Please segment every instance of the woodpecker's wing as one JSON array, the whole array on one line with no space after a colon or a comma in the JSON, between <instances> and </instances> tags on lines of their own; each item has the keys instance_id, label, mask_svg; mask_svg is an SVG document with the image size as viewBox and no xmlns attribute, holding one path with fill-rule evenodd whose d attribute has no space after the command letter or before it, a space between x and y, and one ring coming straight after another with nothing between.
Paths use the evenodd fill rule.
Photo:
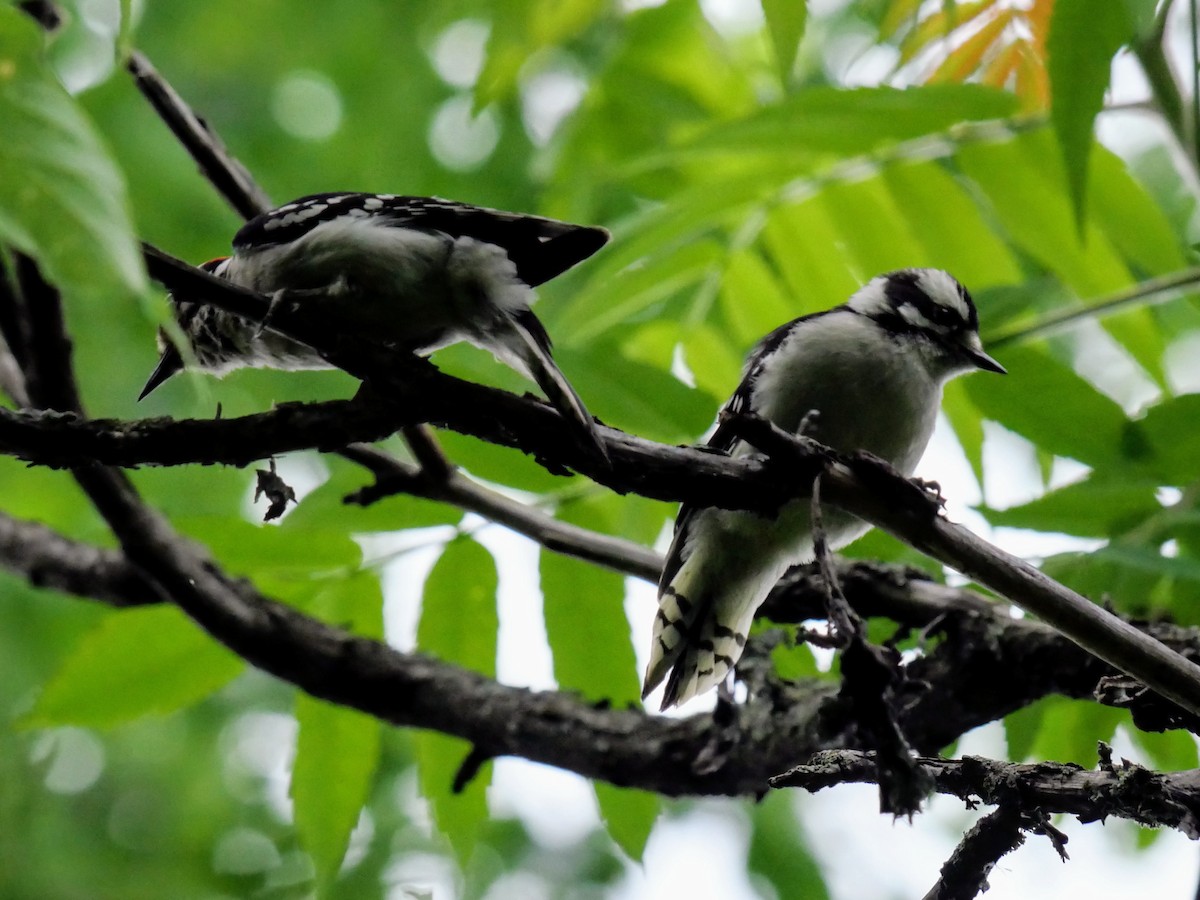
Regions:
<instances>
[{"instance_id":1,"label":"woodpecker's wing","mask_svg":"<svg viewBox=\"0 0 1200 900\"><path fill-rule=\"evenodd\" d=\"M346 192L315 194L298 199L250 220L233 238L233 247L239 251L295 241L317 225L344 216L378 218L400 227L439 232L454 237L468 237L503 248L514 263L520 280L533 287L552 279L597 252L610 238L604 228L578 225L547 218L480 207L436 198Z\"/></svg>"},{"instance_id":2,"label":"woodpecker's wing","mask_svg":"<svg viewBox=\"0 0 1200 900\"><path fill-rule=\"evenodd\" d=\"M664 709L690 698L727 672L739 657L747 623L734 627L728 622L719 620L721 613L714 607L715 597L723 595L720 586L697 584L694 567L692 575L680 574L691 554L711 552L697 534L701 508L684 504L677 517L673 537L659 581L659 609L654 627L654 642L643 688L643 699L665 678L667 682L662 704ZM786 323L763 338L747 357L740 383L722 409L722 421L727 415L760 411L755 394L757 382L773 356L800 323L828 313L822 311ZM732 424L721 421L705 445L716 451L731 453L739 442ZM707 675L700 677L700 661L702 654L708 663ZM738 610L750 608L739 601L733 604Z\"/></svg>"}]
</instances>

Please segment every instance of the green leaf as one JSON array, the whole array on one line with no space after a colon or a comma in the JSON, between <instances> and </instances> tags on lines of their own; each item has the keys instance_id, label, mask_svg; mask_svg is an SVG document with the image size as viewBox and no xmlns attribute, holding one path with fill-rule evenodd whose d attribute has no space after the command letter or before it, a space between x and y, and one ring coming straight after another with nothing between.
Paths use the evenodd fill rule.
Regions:
<instances>
[{"instance_id":1,"label":"green leaf","mask_svg":"<svg viewBox=\"0 0 1200 900\"><path fill-rule=\"evenodd\" d=\"M567 41L584 30L606 11L608 4L602 0L502 0L496 3L483 67L475 85L475 111L480 110L491 102L507 99L515 92L519 75L524 65L541 50Z\"/></svg>"},{"instance_id":2,"label":"green leaf","mask_svg":"<svg viewBox=\"0 0 1200 900\"><path fill-rule=\"evenodd\" d=\"M1011 251L984 219L978 203L970 197L964 187L937 162L924 160L884 166L881 176L893 198L895 207L902 212L904 223L925 249L922 255L933 266L949 270L977 296L980 290L998 285L1019 284L1022 280L1022 271Z\"/></svg>"},{"instance_id":3,"label":"green leaf","mask_svg":"<svg viewBox=\"0 0 1200 900\"><path fill-rule=\"evenodd\" d=\"M1111 2L1096 3L1092 0L1056 0L1053 6L1047 43L1047 67L1051 88L1051 118L1065 164L1067 183L1080 235L1085 232L1088 160L1093 141L1093 122L1103 103L1104 94L1109 84L1112 60L1118 50L1133 37L1132 23L1124 4Z\"/></svg>"},{"instance_id":4,"label":"green leaf","mask_svg":"<svg viewBox=\"0 0 1200 900\"><path fill-rule=\"evenodd\" d=\"M1101 393L1069 368L1046 353L1029 347L1009 347L997 355L1010 371L1007 377L976 376L966 379L966 391L983 415L1027 438L1040 449L1056 455L1074 459L1096 468L1118 468L1126 466L1130 458L1148 452L1131 439L1137 435L1119 405ZM1031 402L1031 398L1053 398L1054 402Z\"/></svg>"},{"instance_id":5,"label":"green leaf","mask_svg":"<svg viewBox=\"0 0 1200 900\"><path fill-rule=\"evenodd\" d=\"M1061 190L1064 174L1046 129L1021 134L1012 140L963 144L955 157L962 169L986 196L997 219L1010 241L1050 271L1060 276L1080 297L1098 296L1130 286L1134 280L1114 246L1092 221L1084 233L1079 233L1068 197Z\"/></svg>"},{"instance_id":6,"label":"green leaf","mask_svg":"<svg viewBox=\"0 0 1200 900\"><path fill-rule=\"evenodd\" d=\"M786 88L790 82L800 42L805 30L807 15L807 0L760 0L775 54L781 81Z\"/></svg>"},{"instance_id":7,"label":"green leaf","mask_svg":"<svg viewBox=\"0 0 1200 900\"><path fill-rule=\"evenodd\" d=\"M964 378L949 382L944 388L942 408L969 463L978 483L983 484L983 454L984 432L982 418L978 410L967 396Z\"/></svg>"},{"instance_id":8,"label":"green leaf","mask_svg":"<svg viewBox=\"0 0 1200 900\"><path fill-rule=\"evenodd\" d=\"M553 657L555 677L561 689L580 692L588 700L607 700L615 709L639 704L640 688L629 624L624 611L624 576L578 560L543 550L539 561L546 630ZM602 817L612 838L632 859L640 861L646 840L661 808L656 795L594 783ZM627 533L613 517L621 514L607 494L564 505L557 516L564 521L603 533Z\"/></svg>"},{"instance_id":9,"label":"green leaf","mask_svg":"<svg viewBox=\"0 0 1200 900\"><path fill-rule=\"evenodd\" d=\"M981 509L990 524L1090 537L1107 538L1162 510L1156 498L1157 483L1150 481L1131 480L1125 477L1106 477L1095 475L1084 480L1052 491L1028 503L1002 510Z\"/></svg>"},{"instance_id":10,"label":"green leaf","mask_svg":"<svg viewBox=\"0 0 1200 900\"><path fill-rule=\"evenodd\" d=\"M463 537L448 544L426 582L417 637L418 650L492 677L495 673L498 621L496 606L497 574L492 556L475 541ZM420 787L430 804L437 827L449 841L461 865L466 867L488 816L486 789L491 779L491 763L486 764L460 794L453 793L452 786L458 770L471 749L467 742L440 734L424 732L415 736Z\"/></svg>"},{"instance_id":11,"label":"green leaf","mask_svg":"<svg viewBox=\"0 0 1200 900\"><path fill-rule=\"evenodd\" d=\"M555 330L568 336L570 346L580 346L612 328L649 317L660 306L674 296L694 287L725 261L725 248L712 238L698 240L660 252L640 265L632 266L603 281L595 279L570 304L561 310L555 320Z\"/></svg>"},{"instance_id":12,"label":"green leaf","mask_svg":"<svg viewBox=\"0 0 1200 900\"><path fill-rule=\"evenodd\" d=\"M1168 274L1184 267L1188 264L1178 233L1156 201L1130 173L1125 161L1102 145L1094 146L1090 168L1088 206L1090 216L1109 239L1141 274L1148 275Z\"/></svg>"},{"instance_id":13,"label":"green leaf","mask_svg":"<svg viewBox=\"0 0 1200 900\"><path fill-rule=\"evenodd\" d=\"M345 497L372 483L373 477L363 468L329 457L326 462L333 468L329 479L302 499L283 521L280 527L287 531L341 532L345 535L372 532L394 531L457 523L461 518L461 511L452 506L403 494L385 498L366 507L342 502Z\"/></svg>"},{"instance_id":14,"label":"green leaf","mask_svg":"<svg viewBox=\"0 0 1200 900\"><path fill-rule=\"evenodd\" d=\"M860 285L855 276L848 253L838 239L838 232L829 216L827 206L816 196L792 206L781 207L773 211L763 232L763 242L775 269L784 277L795 316L831 307L844 302Z\"/></svg>"},{"instance_id":15,"label":"green leaf","mask_svg":"<svg viewBox=\"0 0 1200 900\"><path fill-rule=\"evenodd\" d=\"M1007 715L1003 721L1006 739L1008 759L1014 762L1023 762L1031 758L1039 735L1046 720L1048 700L1040 700Z\"/></svg>"},{"instance_id":16,"label":"green leaf","mask_svg":"<svg viewBox=\"0 0 1200 900\"><path fill-rule=\"evenodd\" d=\"M1029 755L1036 759L1058 762L1072 762L1087 768L1095 767L1098 758L1097 741L1111 742L1118 726L1129 715L1125 711L1100 705L1092 701L1074 700L1058 697L1047 697L1037 703L1044 706L1044 715L1047 726L1040 728Z\"/></svg>"},{"instance_id":17,"label":"green leaf","mask_svg":"<svg viewBox=\"0 0 1200 900\"><path fill-rule=\"evenodd\" d=\"M902 89L886 87L852 88L814 87L797 92L775 106L763 108L742 119L720 123L673 152L681 156L717 152L795 154L804 150L845 156L867 153L885 145L943 131L963 122L1003 118L1015 112L1016 100L1011 94L976 85L931 85Z\"/></svg>"},{"instance_id":18,"label":"green leaf","mask_svg":"<svg viewBox=\"0 0 1200 900\"><path fill-rule=\"evenodd\" d=\"M201 516L176 519L176 524L183 533L203 543L229 568L240 573L317 574L339 569L355 567L361 562L361 549L346 533L327 529L285 529L279 526L250 523L227 516Z\"/></svg>"},{"instance_id":19,"label":"green leaf","mask_svg":"<svg viewBox=\"0 0 1200 900\"><path fill-rule=\"evenodd\" d=\"M646 365L630 359L622 353L618 342L606 340L593 342L584 351L566 347L559 355L572 373L572 382L595 415L619 428L656 440L671 442L692 440L706 429L712 420L716 404L714 397L685 385L666 370Z\"/></svg>"},{"instance_id":20,"label":"green leaf","mask_svg":"<svg viewBox=\"0 0 1200 900\"><path fill-rule=\"evenodd\" d=\"M301 844L312 859L320 882L328 883L336 877L361 811L367 800L379 759L382 727L378 720L361 712L325 702L301 693L297 695L294 713L299 725L296 755L291 777L290 794L294 803L294 820Z\"/></svg>"},{"instance_id":21,"label":"green leaf","mask_svg":"<svg viewBox=\"0 0 1200 900\"><path fill-rule=\"evenodd\" d=\"M121 175L85 114L57 82L42 59L41 38L34 21L11 6L0 6L0 119L4 124L4 137L0 144L0 239L37 259L46 277L69 296L100 297L144 295L147 286Z\"/></svg>"},{"instance_id":22,"label":"green leaf","mask_svg":"<svg viewBox=\"0 0 1200 900\"><path fill-rule=\"evenodd\" d=\"M657 795L646 791L618 787L606 782L594 781L593 785L596 795L602 820L610 836L629 858L637 862L642 862L645 846L662 807L661 801Z\"/></svg>"},{"instance_id":23,"label":"green leaf","mask_svg":"<svg viewBox=\"0 0 1200 900\"><path fill-rule=\"evenodd\" d=\"M866 278L907 266L922 265L928 262L924 248L918 243L909 226L910 219L921 214L917 210L899 210L879 177L850 182L834 182L818 195L836 232L835 241L844 247L852 262L852 271L860 272Z\"/></svg>"},{"instance_id":24,"label":"green leaf","mask_svg":"<svg viewBox=\"0 0 1200 900\"><path fill-rule=\"evenodd\" d=\"M720 309L724 318L732 328L735 345L747 349L775 328L797 316L779 280L758 251L748 249L734 252L729 258L721 283L719 298Z\"/></svg>"},{"instance_id":25,"label":"green leaf","mask_svg":"<svg viewBox=\"0 0 1200 900\"><path fill-rule=\"evenodd\" d=\"M539 564L546 630L554 662L554 675L561 689L577 691L591 701L606 700L618 709L639 702L640 690L629 624L624 609L624 577L617 573L570 557L544 550L540 553ZM607 496L569 503L558 513L561 520L602 533L614 533L613 523L606 513Z\"/></svg>"},{"instance_id":26,"label":"green leaf","mask_svg":"<svg viewBox=\"0 0 1200 900\"><path fill-rule=\"evenodd\" d=\"M1133 743L1146 753L1154 769L1166 772L1178 772L1196 768L1200 758L1195 740L1192 734L1184 730L1177 730L1155 733L1144 732L1128 724L1126 728Z\"/></svg>"},{"instance_id":27,"label":"green leaf","mask_svg":"<svg viewBox=\"0 0 1200 900\"><path fill-rule=\"evenodd\" d=\"M88 634L47 685L21 723L24 727L45 727L68 724L104 729L152 714L162 715L187 707L216 692L245 669L243 661L207 635L175 606L161 605L119 611L109 615L95 630Z\"/></svg>"},{"instance_id":28,"label":"green leaf","mask_svg":"<svg viewBox=\"0 0 1200 900\"><path fill-rule=\"evenodd\" d=\"M771 792L752 809L752 833L749 850L748 867L755 880L766 880L779 900L823 900L829 896L819 865L808 851L807 842L795 809L792 792L776 790Z\"/></svg>"},{"instance_id":29,"label":"green leaf","mask_svg":"<svg viewBox=\"0 0 1200 900\"><path fill-rule=\"evenodd\" d=\"M1153 449L1152 457L1144 462L1146 468L1164 483L1174 485L1188 485L1200 477L1200 431L1196 427L1200 411L1200 394L1187 394L1170 399L1151 408L1137 424L1139 432Z\"/></svg>"}]
</instances>

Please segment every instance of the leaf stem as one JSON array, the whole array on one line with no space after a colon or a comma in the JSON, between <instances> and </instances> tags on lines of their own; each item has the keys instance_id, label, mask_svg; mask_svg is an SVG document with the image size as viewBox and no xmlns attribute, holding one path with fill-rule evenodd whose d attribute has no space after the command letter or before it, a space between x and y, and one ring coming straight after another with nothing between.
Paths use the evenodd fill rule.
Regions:
<instances>
[{"instance_id":1,"label":"leaf stem","mask_svg":"<svg viewBox=\"0 0 1200 900\"><path fill-rule=\"evenodd\" d=\"M996 335L985 336L986 345L994 349L1046 336L1080 320L1104 316L1138 305L1155 305L1175 299L1181 294L1200 285L1200 265L1177 272L1143 281L1128 289L1110 294L1084 306L1051 313L1029 325Z\"/></svg>"}]
</instances>

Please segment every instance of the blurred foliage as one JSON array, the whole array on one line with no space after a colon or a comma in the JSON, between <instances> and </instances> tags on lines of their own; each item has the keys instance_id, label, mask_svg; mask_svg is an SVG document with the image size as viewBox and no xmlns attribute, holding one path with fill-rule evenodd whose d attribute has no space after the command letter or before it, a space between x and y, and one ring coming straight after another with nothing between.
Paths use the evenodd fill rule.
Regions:
<instances>
[{"instance_id":1,"label":"blurred foliage","mask_svg":"<svg viewBox=\"0 0 1200 900\"><path fill-rule=\"evenodd\" d=\"M86 403L95 416L237 416L281 401L350 396L355 382L340 373L237 372L223 381L182 377L137 406L163 304L145 299L136 238L196 261L224 253L238 222L121 71L124 48L142 49L278 201L338 188L432 194L608 226L615 240L599 257L543 288L541 310L567 373L595 412L613 425L666 442L696 441L735 382L742 357L758 337L789 318L841 302L868 277L894 267L946 267L973 289L987 342L1012 375L959 381L946 393L946 417L986 495L980 511L993 526L1057 535L1046 571L1122 612L1200 621L1200 512L1195 297L1155 292L1155 280L1196 265L1196 153L1179 153L1157 133L1119 155L1092 138L1115 53L1144 46L1166 13L1147 0L1107 4L1101 28L1084 0L934 2L865 0L807 10L800 0L729 4L487 0L297 5L276 0L179 4L73 0L65 27L47 38L9 4L0 7L0 240L33 254L64 291ZM409 735L292 693L243 667L172 609L105 610L93 603L43 595L0 575L0 709L14 727L0 732L0 894L7 897L137 897L222 895L371 897L453 880L464 897L535 876L553 897L605 892L640 855L666 803L657 797L596 784L600 831L566 848L543 848L518 820L489 817L490 765L458 796L449 787L468 749L441 735ZM203 468L133 472L144 494L230 569L275 596L363 635L383 635L385 564L420 542L447 546L431 577L388 586L405 601L422 596L417 647L490 675L496 671L497 562L464 531L460 510L402 496L366 509L341 503L366 477L344 461L299 454L279 464L302 502L275 528L252 509L253 472ZM539 563L547 637L557 683L593 700L637 702L637 680L621 578L544 552ZM507 451L446 434L446 452L473 475L535 494L563 520L650 544L673 516L670 505L602 494ZM1047 698L1007 720L1012 757L1093 760L1096 741L1129 724L1112 710ZM826 894L791 805L778 795L753 811L747 869L780 898ZM91 542L112 543L69 477L0 458L4 509ZM482 354L459 346L436 357L450 371L521 391L529 387ZM1156 766L1195 766L1195 746L1174 736L1135 738ZM917 563L917 554L872 534L855 551ZM779 646L774 655L786 672L813 673L808 649ZM1070 484L1054 478L1056 459L1078 462ZM1017 504L1001 479L1035 486Z\"/></svg>"}]
</instances>

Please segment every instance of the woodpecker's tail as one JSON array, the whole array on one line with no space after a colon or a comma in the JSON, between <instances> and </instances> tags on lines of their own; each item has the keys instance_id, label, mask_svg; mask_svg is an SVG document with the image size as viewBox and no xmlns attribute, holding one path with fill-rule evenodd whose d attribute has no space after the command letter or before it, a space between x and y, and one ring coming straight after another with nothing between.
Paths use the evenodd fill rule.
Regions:
<instances>
[{"instance_id":1,"label":"woodpecker's tail","mask_svg":"<svg viewBox=\"0 0 1200 900\"><path fill-rule=\"evenodd\" d=\"M694 551L660 593L659 608L654 624L652 648L643 688L643 700L663 679L667 679L661 709L681 704L720 683L741 656L754 613L765 593L758 577L737 577L735 572L727 571L714 577L705 568L705 554Z\"/></svg>"},{"instance_id":2,"label":"woodpecker's tail","mask_svg":"<svg viewBox=\"0 0 1200 900\"><path fill-rule=\"evenodd\" d=\"M560 412L574 428L581 444L587 451L606 463L610 460L594 421L580 398L556 364L550 352L550 339L543 325L530 310L526 309L509 317L513 327L503 342L505 361L524 372L539 386L553 406Z\"/></svg>"}]
</instances>

